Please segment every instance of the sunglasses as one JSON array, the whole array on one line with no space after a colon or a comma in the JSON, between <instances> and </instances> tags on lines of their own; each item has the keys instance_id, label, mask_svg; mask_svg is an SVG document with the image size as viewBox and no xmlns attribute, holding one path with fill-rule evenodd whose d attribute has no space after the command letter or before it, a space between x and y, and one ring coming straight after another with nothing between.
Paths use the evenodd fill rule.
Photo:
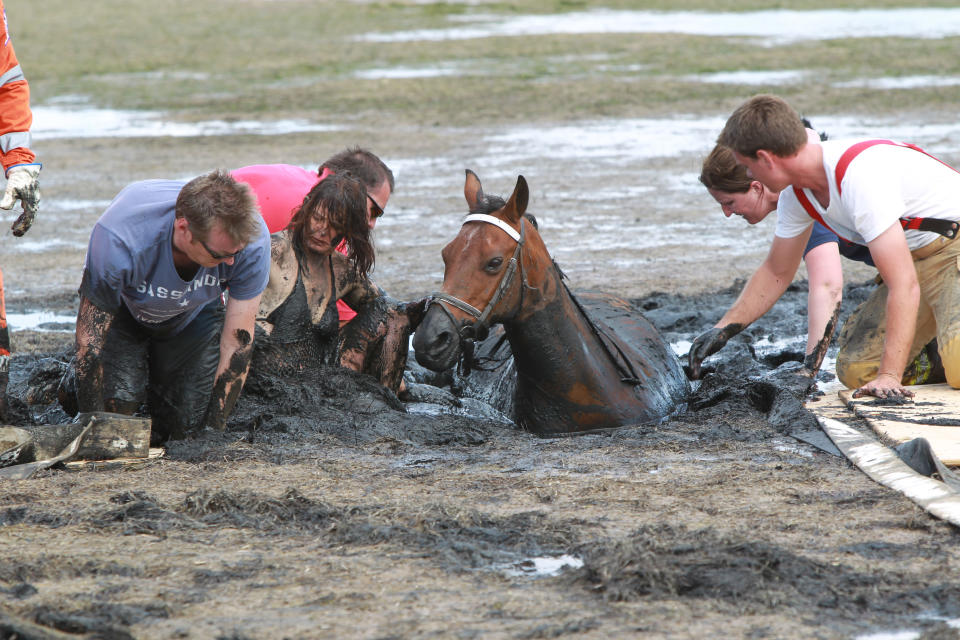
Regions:
<instances>
[{"instance_id":1,"label":"sunglasses","mask_svg":"<svg viewBox=\"0 0 960 640\"><path fill-rule=\"evenodd\" d=\"M371 218L376 219L384 215L384 211L382 207L367 193L367 197L371 204Z\"/></svg>"},{"instance_id":2,"label":"sunglasses","mask_svg":"<svg viewBox=\"0 0 960 640\"><path fill-rule=\"evenodd\" d=\"M231 259L237 256L242 250L242 249L232 253L219 253L211 249L202 239L196 238L211 257L215 260L226 260Z\"/></svg>"}]
</instances>

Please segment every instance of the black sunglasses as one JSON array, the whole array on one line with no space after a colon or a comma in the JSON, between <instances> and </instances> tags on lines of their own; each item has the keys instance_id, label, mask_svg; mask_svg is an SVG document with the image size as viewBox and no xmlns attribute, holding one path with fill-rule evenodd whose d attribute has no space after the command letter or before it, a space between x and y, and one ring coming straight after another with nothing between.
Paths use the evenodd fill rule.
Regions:
<instances>
[{"instance_id":1,"label":"black sunglasses","mask_svg":"<svg viewBox=\"0 0 960 640\"><path fill-rule=\"evenodd\" d=\"M201 239L197 238L197 239L203 247L212 258L216 260L226 260L231 259L237 256L243 249L237 251L232 253L227 253L225 254L219 253L213 250Z\"/></svg>"},{"instance_id":2,"label":"black sunglasses","mask_svg":"<svg viewBox=\"0 0 960 640\"><path fill-rule=\"evenodd\" d=\"M367 197L371 204L371 218L376 219L384 215L384 211L382 207L367 193Z\"/></svg>"}]
</instances>

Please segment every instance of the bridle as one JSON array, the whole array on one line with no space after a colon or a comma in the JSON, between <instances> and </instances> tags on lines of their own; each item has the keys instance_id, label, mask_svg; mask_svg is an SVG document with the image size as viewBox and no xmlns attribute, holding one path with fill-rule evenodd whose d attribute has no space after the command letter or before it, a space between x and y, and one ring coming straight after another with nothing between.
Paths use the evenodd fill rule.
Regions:
<instances>
[{"instance_id":1,"label":"bridle","mask_svg":"<svg viewBox=\"0 0 960 640\"><path fill-rule=\"evenodd\" d=\"M482 310L456 297L441 291L431 293L428 299L427 308L434 303L440 303L440 307L456 327L457 322L444 303L448 304L472 316L474 321L461 326L458 333L462 355L462 375L468 375L473 363L473 351L475 340L483 341L488 336L490 327L490 315L506 294L519 270L522 278L521 299L522 306L523 287L529 286L522 265L522 250L525 243L525 233L524 218L520 216L519 232L503 221L493 216L484 214L470 214L464 218L463 224L476 221L492 224L507 233L517 244L516 248L504 271L493 295Z\"/></svg>"},{"instance_id":2,"label":"bridle","mask_svg":"<svg viewBox=\"0 0 960 640\"><path fill-rule=\"evenodd\" d=\"M518 308L522 307L524 290L530 288L522 262L522 249L525 243L524 217L520 218L519 232L498 218L484 214L470 214L464 220L464 224L475 221L493 224L509 235L518 245L503 274L495 292L482 311L460 299L441 291L432 293L428 298L427 307L438 302L454 327L457 321L443 303L449 304L473 316L475 322L462 325L458 332L462 357L460 364L460 374L466 377L474 366L474 346L476 341L483 341L489 335L489 319L493 311L508 291L519 268L522 281ZM554 267L565 290L596 337L600 345L620 374L620 382L636 386L642 385L642 378L636 370L630 358L610 335L593 321L580 302L566 284L565 275L551 258ZM499 345L490 351L498 351Z\"/></svg>"}]
</instances>

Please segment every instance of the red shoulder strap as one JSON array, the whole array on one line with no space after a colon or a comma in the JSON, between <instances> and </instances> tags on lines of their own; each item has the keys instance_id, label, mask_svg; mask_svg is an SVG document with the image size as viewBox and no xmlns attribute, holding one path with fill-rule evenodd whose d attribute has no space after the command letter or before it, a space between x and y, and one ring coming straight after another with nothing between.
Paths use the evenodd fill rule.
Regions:
<instances>
[{"instance_id":1,"label":"red shoulder strap","mask_svg":"<svg viewBox=\"0 0 960 640\"><path fill-rule=\"evenodd\" d=\"M846 149L838 161L835 171L835 179L839 196L842 191L842 181L848 167L855 157L867 148L881 144L905 147L922 153L955 171L956 169L917 146L909 143L903 143L885 139L874 139L859 142ZM950 238L956 237L960 225L952 221L930 218L900 218L900 224L905 229L912 229L935 232ZM849 242L830 228L801 189L793 187L794 192L798 200L810 217L845 241Z\"/></svg>"},{"instance_id":2,"label":"red shoulder strap","mask_svg":"<svg viewBox=\"0 0 960 640\"><path fill-rule=\"evenodd\" d=\"M801 205L805 209L809 216L833 233L846 242L850 243L850 241L843 238L827 225L822 217L810 201L802 189L794 186L793 191Z\"/></svg>"},{"instance_id":3,"label":"red shoulder strap","mask_svg":"<svg viewBox=\"0 0 960 640\"><path fill-rule=\"evenodd\" d=\"M849 165L856 156L866 149L873 146L882 144L905 147L922 153L948 167L956 171L956 169L917 146L909 143L896 142L891 140L883 139L875 139L862 141L851 146L842 154L837 164L835 171L835 177L838 193L842 194L842 181Z\"/></svg>"}]
</instances>

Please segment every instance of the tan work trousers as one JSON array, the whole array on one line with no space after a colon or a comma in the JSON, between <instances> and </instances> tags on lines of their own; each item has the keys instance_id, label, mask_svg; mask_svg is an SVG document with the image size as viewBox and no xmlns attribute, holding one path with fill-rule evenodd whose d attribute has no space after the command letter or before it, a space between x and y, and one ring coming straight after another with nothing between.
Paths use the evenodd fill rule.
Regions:
<instances>
[{"instance_id":1,"label":"tan work trousers","mask_svg":"<svg viewBox=\"0 0 960 640\"><path fill-rule=\"evenodd\" d=\"M937 338L939 351L948 383L954 388L960 388L960 241L950 241L945 239L935 240L935 246L928 246L914 251L914 261L921 292L914 338L910 350L908 362L912 361L933 338ZM882 282L868 299L857 308L846 321L841 332L836 367L839 380L849 388L858 388L877 376L882 355L886 330L886 308L888 289Z\"/></svg>"}]
</instances>

